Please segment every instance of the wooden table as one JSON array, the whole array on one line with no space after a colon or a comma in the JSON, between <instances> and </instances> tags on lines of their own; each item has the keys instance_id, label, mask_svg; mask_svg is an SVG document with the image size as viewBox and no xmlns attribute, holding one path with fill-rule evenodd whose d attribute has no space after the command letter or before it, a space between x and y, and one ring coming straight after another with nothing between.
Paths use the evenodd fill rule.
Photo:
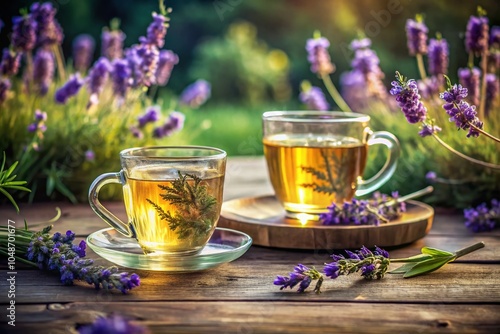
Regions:
<instances>
[{"instance_id":1,"label":"wooden table","mask_svg":"<svg viewBox=\"0 0 500 334\"><path fill-rule=\"evenodd\" d=\"M202 332L225 333L254 333L269 332L294 333L500 333L500 234L498 230L492 233L472 234L465 229L461 215L438 213L431 231L427 237L412 244L391 250L391 257L405 257L419 253L419 249L424 246L438 247L452 251L482 240L487 246L431 274L411 279L404 279L398 275L389 275L379 281L366 281L355 275L325 281L322 295L316 295L312 291L302 294L290 290L282 291L271 283L277 274L287 275L297 263L320 266L329 260L327 251L298 251L266 248L254 246L240 259L205 272L171 275L159 272L135 271L141 276L141 286L127 294L98 292L83 282L71 287L61 285L57 275L18 265L16 281L16 327L7 326L5 314L7 303L6 261L2 260L0 333L72 333L80 326L112 312L118 312L149 328L155 333L193 333ZM53 216L56 204L62 208L63 215L55 227L56 231L74 230L80 239L107 225L94 215L87 204L75 205L48 203L38 203L31 206L22 206L22 216L26 217L32 228L42 227L41 222ZM225 199L259 195L272 193L263 158L232 158L228 164ZM21 222L22 218L4 206L0 211L1 224L6 224L7 217ZM112 265L90 251L88 256L103 265ZM123 210L121 203L112 203L112 210Z\"/></svg>"}]
</instances>

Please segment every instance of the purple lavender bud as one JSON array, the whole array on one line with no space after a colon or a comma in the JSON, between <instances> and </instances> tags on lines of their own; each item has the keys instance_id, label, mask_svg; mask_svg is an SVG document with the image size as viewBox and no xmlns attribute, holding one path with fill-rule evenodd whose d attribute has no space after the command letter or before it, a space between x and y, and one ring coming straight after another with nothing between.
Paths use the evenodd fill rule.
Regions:
<instances>
[{"instance_id":1,"label":"purple lavender bud","mask_svg":"<svg viewBox=\"0 0 500 334\"><path fill-rule=\"evenodd\" d=\"M429 181L432 182L436 181L437 177L437 176L436 172L432 171L430 171L426 174L425 178Z\"/></svg>"},{"instance_id":2,"label":"purple lavender bud","mask_svg":"<svg viewBox=\"0 0 500 334\"><path fill-rule=\"evenodd\" d=\"M94 161L95 159L95 152L92 150L90 149L85 152L85 160L88 161Z\"/></svg>"},{"instance_id":3,"label":"purple lavender bud","mask_svg":"<svg viewBox=\"0 0 500 334\"><path fill-rule=\"evenodd\" d=\"M128 61L124 59L115 59L112 64L113 68L111 75L112 80L113 84L113 90L116 95L122 99L124 99L131 84L132 79L131 76L132 72L129 65Z\"/></svg>"},{"instance_id":4,"label":"purple lavender bud","mask_svg":"<svg viewBox=\"0 0 500 334\"><path fill-rule=\"evenodd\" d=\"M332 263L327 264L324 266L324 270L323 270L326 276L332 279L336 279L340 274L340 269L337 263L336 262L332 262Z\"/></svg>"},{"instance_id":5,"label":"purple lavender bud","mask_svg":"<svg viewBox=\"0 0 500 334\"><path fill-rule=\"evenodd\" d=\"M70 77L68 81L60 88L56 91L55 96L55 101L60 104L65 104L69 98L77 94L80 89L84 84L84 80L81 78L79 72Z\"/></svg>"},{"instance_id":6,"label":"purple lavender bud","mask_svg":"<svg viewBox=\"0 0 500 334\"><path fill-rule=\"evenodd\" d=\"M111 31L104 29L101 36L101 52L102 56L107 58L110 60L121 58L123 54L123 43L126 37L126 36L123 32L119 30L115 30Z\"/></svg>"},{"instance_id":7,"label":"purple lavender bud","mask_svg":"<svg viewBox=\"0 0 500 334\"><path fill-rule=\"evenodd\" d=\"M151 123L153 123L159 120L160 116L160 108L157 106L153 107L148 108L144 114L139 116L138 118L139 128L143 128L146 124Z\"/></svg>"},{"instance_id":8,"label":"purple lavender bud","mask_svg":"<svg viewBox=\"0 0 500 334\"><path fill-rule=\"evenodd\" d=\"M37 123L46 121L47 119L47 113L45 112L43 112L38 109L36 111L35 109L35 114L34 118Z\"/></svg>"},{"instance_id":9,"label":"purple lavender bud","mask_svg":"<svg viewBox=\"0 0 500 334\"><path fill-rule=\"evenodd\" d=\"M449 50L447 41L444 39L430 39L428 49L429 74L437 76L448 73L449 55Z\"/></svg>"},{"instance_id":10,"label":"purple lavender bud","mask_svg":"<svg viewBox=\"0 0 500 334\"><path fill-rule=\"evenodd\" d=\"M143 80L143 74L141 68L141 58L137 54L137 46L132 47L125 50L125 54L126 60L130 69L131 77L131 86L135 88L142 84Z\"/></svg>"},{"instance_id":11,"label":"purple lavender bud","mask_svg":"<svg viewBox=\"0 0 500 334\"><path fill-rule=\"evenodd\" d=\"M95 47L95 41L93 37L87 34L80 34L74 39L73 44L73 58L75 71L76 70L83 73L88 69L92 61L94 53Z\"/></svg>"},{"instance_id":12,"label":"purple lavender bud","mask_svg":"<svg viewBox=\"0 0 500 334\"><path fill-rule=\"evenodd\" d=\"M371 73L380 74L381 70L379 66L380 61L374 50L368 49L358 49L355 53L354 59L352 60L351 65L355 71L359 71L366 75Z\"/></svg>"},{"instance_id":13,"label":"purple lavender bud","mask_svg":"<svg viewBox=\"0 0 500 334\"><path fill-rule=\"evenodd\" d=\"M0 78L0 104L2 104L7 98L7 94L11 87L11 83L9 79L7 78Z\"/></svg>"},{"instance_id":14,"label":"purple lavender bud","mask_svg":"<svg viewBox=\"0 0 500 334\"><path fill-rule=\"evenodd\" d=\"M452 103L457 103L461 101L466 98L468 94L468 89L464 88L459 84L454 84L451 88L444 92L440 94L440 98L444 100L446 102L451 104Z\"/></svg>"},{"instance_id":15,"label":"purple lavender bud","mask_svg":"<svg viewBox=\"0 0 500 334\"><path fill-rule=\"evenodd\" d=\"M495 74L491 73L487 74L486 75L486 115L490 115L489 114L498 103L498 99L500 88L500 83L499 79Z\"/></svg>"},{"instance_id":16,"label":"purple lavender bud","mask_svg":"<svg viewBox=\"0 0 500 334\"><path fill-rule=\"evenodd\" d=\"M178 64L179 60L178 56L173 52L169 50L161 50L159 56L158 66L156 72L156 81L157 85L161 86L165 86L168 82L174 66Z\"/></svg>"},{"instance_id":17,"label":"purple lavender bud","mask_svg":"<svg viewBox=\"0 0 500 334\"><path fill-rule=\"evenodd\" d=\"M55 18L57 11L49 1L44 3L33 3L30 9L32 18L37 24L37 46L42 47L61 44L64 36L61 28L59 24Z\"/></svg>"},{"instance_id":18,"label":"purple lavender bud","mask_svg":"<svg viewBox=\"0 0 500 334\"><path fill-rule=\"evenodd\" d=\"M4 48L3 51L2 59L0 65L0 73L7 76L11 76L16 75L19 69L20 65L21 53L16 52L7 48Z\"/></svg>"},{"instance_id":19,"label":"purple lavender bud","mask_svg":"<svg viewBox=\"0 0 500 334\"><path fill-rule=\"evenodd\" d=\"M148 329L140 325L134 324L128 320L118 315L112 315L106 318L102 317L97 319L94 323L86 326L81 327L79 330L79 334L97 334L101 333L116 334L146 334L150 333Z\"/></svg>"},{"instance_id":20,"label":"purple lavender bud","mask_svg":"<svg viewBox=\"0 0 500 334\"><path fill-rule=\"evenodd\" d=\"M55 67L54 62L54 58L51 52L39 49L35 57L33 67L33 81L37 86L40 94L44 96L47 92L49 87L52 82L54 74Z\"/></svg>"},{"instance_id":21,"label":"purple lavender bud","mask_svg":"<svg viewBox=\"0 0 500 334\"><path fill-rule=\"evenodd\" d=\"M407 45L410 55L427 54L427 37L428 29L426 25L422 22L417 20L408 19L406 23Z\"/></svg>"},{"instance_id":22,"label":"purple lavender bud","mask_svg":"<svg viewBox=\"0 0 500 334\"><path fill-rule=\"evenodd\" d=\"M385 250L377 246L375 246L375 251L373 252L375 256L376 255L382 256L388 259L389 257L390 259L390 257L389 253Z\"/></svg>"},{"instance_id":23,"label":"purple lavender bud","mask_svg":"<svg viewBox=\"0 0 500 334\"><path fill-rule=\"evenodd\" d=\"M459 81L462 86L468 90L468 98L469 102L475 105L479 105L480 101L480 90L481 72L479 68L473 67L472 69L468 68L459 68L458 73Z\"/></svg>"},{"instance_id":24,"label":"purple lavender bud","mask_svg":"<svg viewBox=\"0 0 500 334\"><path fill-rule=\"evenodd\" d=\"M165 37L167 33L166 22L169 20L164 16L160 14L154 13L152 14L153 22L148 26L147 31L146 43L154 45L158 48L162 48L165 42Z\"/></svg>"},{"instance_id":25,"label":"purple lavender bud","mask_svg":"<svg viewBox=\"0 0 500 334\"><path fill-rule=\"evenodd\" d=\"M134 126L130 127L130 130L133 136L134 137L140 139L142 139L144 135L143 135L142 131L138 128Z\"/></svg>"},{"instance_id":26,"label":"purple lavender bud","mask_svg":"<svg viewBox=\"0 0 500 334\"><path fill-rule=\"evenodd\" d=\"M210 97L211 93L211 87L210 83L202 79L195 82L184 89L184 90L181 94L180 99L180 103L186 105L190 106L192 108L197 108L206 102L206 100Z\"/></svg>"},{"instance_id":27,"label":"purple lavender bud","mask_svg":"<svg viewBox=\"0 0 500 334\"><path fill-rule=\"evenodd\" d=\"M26 15L21 17L22 16L12 17L13 25L12 29L11 42L15 50L23 52L27 52L32 50L35 46L36 42L36 22L32 19L30 15Z\"/></svg>"},{"instance_id":28,"label":"purple lavender bud","mask_svg":"<svg viewBox=\"0 0 500 334\"><path fill-rule=\"evenodd\" d=\"M390 91L391 95L395 95L397 103L405 115L408 122L412 124L425 121L427 113L427 109L423 104L420 99L421 97L418 90L416 80L410 79L403 85L395 80L390 84L394 87Z\"/></svg>"},{"instance_id":29,"label":"purple lavender bud","mask_svg":"<svg viewBox=\"0 0 500 334\"><path fill-rule=\"evenodd\" d=\"M317 38L308 39L306 43L306 51L309 53L307 58L311 65L310 69L314 73L318 74L319 76L326 75L334 72L335 68L331 61L330 56L327 50L331 43L324 37L319 37Z\"/></svg>"},{"instance_id":30,"label":"purple lavender bud","mask_svg":"<svg viewBox=\"0 0 500 334\"><path fill-rule=\"evenodd\" d=\"M370 39L368 38L363 38L361 39L356 39L351 42L350 45L351 50L356 51L360 49L365 49L370 48L370 47L372 43Z\"/></svg>"},{"instance_id":31,"label":"purple lavender bud","mask_svg":"<svg viewBox=\"0 0 500 334\"><path fill-rule=\"evenodd\" d=\"M159 57L159 51L157 47L153 45L147 44L139 44L136 49L136 53L140 60L140 66L139 68L142 74L142 84L148 87L156 83L156 73L158 65Z\"/></svg>"},{"instance_id":32,"label":"purple lavender bud","mask_svg":"<svg viewBox=\"0 0 500 334\"><path fill-rule=\"evenodd\" d=\"M28 132L32 133L36 131L38 129L38 125L36 123L32 123L28 125L27 130Z\"/></svg>"},{"instance_id":33,"label":"purple lavender bud","mask_svg":"<svg viewBox=\"0 0 500 334\"><path fill-rule=\"evenodd\" d=\"M311 86L308 90L301 92L299 97L301 102L305 104L309 110L327 111L330 107L326 99L324 94L320 88L315 86Z\"/></svg>"},{"instance_id":34,"label":"purple lavender bud","mask_svg":"<svg viewBox=\"0 0 500 334\"><path fill-rule=\"evenodd\" d=\"M426 125L422 125L421 129L418 134L422 137L430 136L441 131L442 129L439 127L435 125L431 125L425 124Z\"/></svg>"},{"instance_id":35,"label":"purple lavender bud","mask_svg":"<svg viewBox=\"0 0 500 334\"><path fill-rule=\"evenodd\" d=\"M490 49L491 48L500 48L500 26L493 26L490 31L489 42Z\"/></svg>"},{"instance_id":36,"label":"purple lavender bud","mask_svg":"<svg viewBox=\"0 0 500 334\"><path fill-rule=\"evenodd\" d=\"M481 54L485 53L488 49L489 35L489 27L488 18L484 16L476 17L478 16L471 16L468 22L465 35L465 46L467 52L472 52L476 54Z\"/></svg>"},{"instance_id":37,"label":"purple lavender bud","mask_svg":"<svg viewBox=\"0 0 500 334\"><path fill-rule=\"evenodd\" d=\"M90 69L87 81L89 93L91 94L88 108L89 106L99 103L98 97L102 90L109 77L110 72L112 71L112 67L107 58L101 57L96 62L92 68Z\"/></svg>"},{"instance_id":38,"label":"purple lavender bud","mask_svg":"<svg viewBox=\"0 0 500 334\"><path fill-rule=\"evenodd\" d=\"M153 138L161 138L165 137L170 136L176 132L180 131L184 127L185 116L183 113L174 111L175 112L171 112L168 118L162 126L158 127L153 130Z\"/></svg>"}]
</instances>

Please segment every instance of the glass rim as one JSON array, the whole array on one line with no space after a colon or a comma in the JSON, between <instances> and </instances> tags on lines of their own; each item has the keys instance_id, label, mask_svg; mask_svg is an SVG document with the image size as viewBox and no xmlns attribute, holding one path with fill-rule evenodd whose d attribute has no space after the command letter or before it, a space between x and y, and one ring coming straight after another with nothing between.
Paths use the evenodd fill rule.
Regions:
<instances>
[{"instance_id":1,"label":"glass rim","mask_svg":"<svg viewBox=\"0 0 500 334\"><path fill-rule=\"evenodd\" d=\"M370 120L370 116L365 114L351 112L331 111L318 111L299 110L295 111L270 111L264 112L262 118L266 121L303 122L318 122L335 123L358 122L367 122ZM320 116L331 116L331 118L323 118ZM301 116L300 118L296 116Z\"/></svg>"},{"instance_id":2,"label":"glass rim","mask_svg":"<svg viewBox=\"0 0 500 334\"><path fill-rule=\"evenodd\" d=\"M218 148L208 146L188 145L174 145L170 146L149 146L128 148L121 151L119 156L126 159L137 158L153 159L170 160L215 160L222 159L227 157L227 153L223 150ZM184 150L187 151L191 150L192 151L196 150L210 152L208 151L212 151L212 153L207 155L200 155L188 154L175 156L149 155L143 153L149 150L154 151L160 151L173 150L180 151Z\"/></svg>"}]
</instances>

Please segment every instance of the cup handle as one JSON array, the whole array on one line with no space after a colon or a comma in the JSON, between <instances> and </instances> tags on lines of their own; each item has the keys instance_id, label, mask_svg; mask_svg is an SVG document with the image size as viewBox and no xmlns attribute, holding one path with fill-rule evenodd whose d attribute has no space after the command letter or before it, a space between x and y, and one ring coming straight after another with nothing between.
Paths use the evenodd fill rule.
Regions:
<instances>
[{"instance_id":1,"label":"cup handle","mask_svg":"<svg viewBox=\"0 0 500 334\"><path fill-rule=\"evenodd\" d=\"M380 171L368 180L359 180L357 190L354 196L363 196L377 189L389 180L396 170L397 160L400 155L400 149L399 142L395 136L391 132L383 131L373 132L369 130L368 146L379 144L385 145L389 149L389 153L386 162Z\"/></svg>"},{"instance_id":2,"label":"cup handle","mask_svg":"<svg viewBox=\"0 0 500 334\"><path fill-rule=\"evenodd\" d=\"M98 198L99 192L101 188L105 185L113 183L117 183L123 185L125 182L123 171L116 173L106 173L99 176L94 180L90 187L88 196L90 205L94 212L107 223L112 227L122 234L128 237L132 237L133 235L128 225L123 222L117 217L102 205Z\"/></svg>"}]
</instances>

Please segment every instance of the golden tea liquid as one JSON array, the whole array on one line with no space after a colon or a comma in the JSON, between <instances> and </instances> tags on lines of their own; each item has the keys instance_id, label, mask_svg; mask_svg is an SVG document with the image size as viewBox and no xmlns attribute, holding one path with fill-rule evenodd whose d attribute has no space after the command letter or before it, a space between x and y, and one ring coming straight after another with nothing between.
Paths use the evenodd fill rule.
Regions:
<instances>
[{"instance_id":1,"label":"golden tea liquid","mask_svg":"<svg viewBox=\"0 0 500 334\"><path fill-rule=\"evenodd\" d=\"M264 139L264 151L269 171L270 179L279 201L284 204L285 210L290 212L315 214L326 211L327 207L334 201L340 204L353 198L359 177L362 176L365 167L367 155L367 145L355 138L326 135L322 136L314 135L289 135L281 134L271 136Z\"/></svg>"},{"instance_id":2,"label":"golden tea liquid","mask_svg":"<svg viewBox=\"0 0 500 334\"><path fill-rule=\"evenodd\" d=\"M219 174L214 170L206 170L188 173L201 178L198 187L205 187L205 193L199 196L207 200L213 200L212 205L208 206L206 201L201 203L196 201L185 204L167 200L165 196L179 196L168 189L175 189L175 182L179 182L179 175L177 169L151 166L146 168L134 168L127 178L127 183L123 186L125 204L130 226L135 233L139 243L144 250L178 254L195 252L202 249L214 231L220 212L222 200L224 176ZM195 190L195 180L187 176L185 181L191 188ZM189 195L189 186L179 187ZM180 196L182 202L183 196Z\"/></svg>"}]
</instances>

